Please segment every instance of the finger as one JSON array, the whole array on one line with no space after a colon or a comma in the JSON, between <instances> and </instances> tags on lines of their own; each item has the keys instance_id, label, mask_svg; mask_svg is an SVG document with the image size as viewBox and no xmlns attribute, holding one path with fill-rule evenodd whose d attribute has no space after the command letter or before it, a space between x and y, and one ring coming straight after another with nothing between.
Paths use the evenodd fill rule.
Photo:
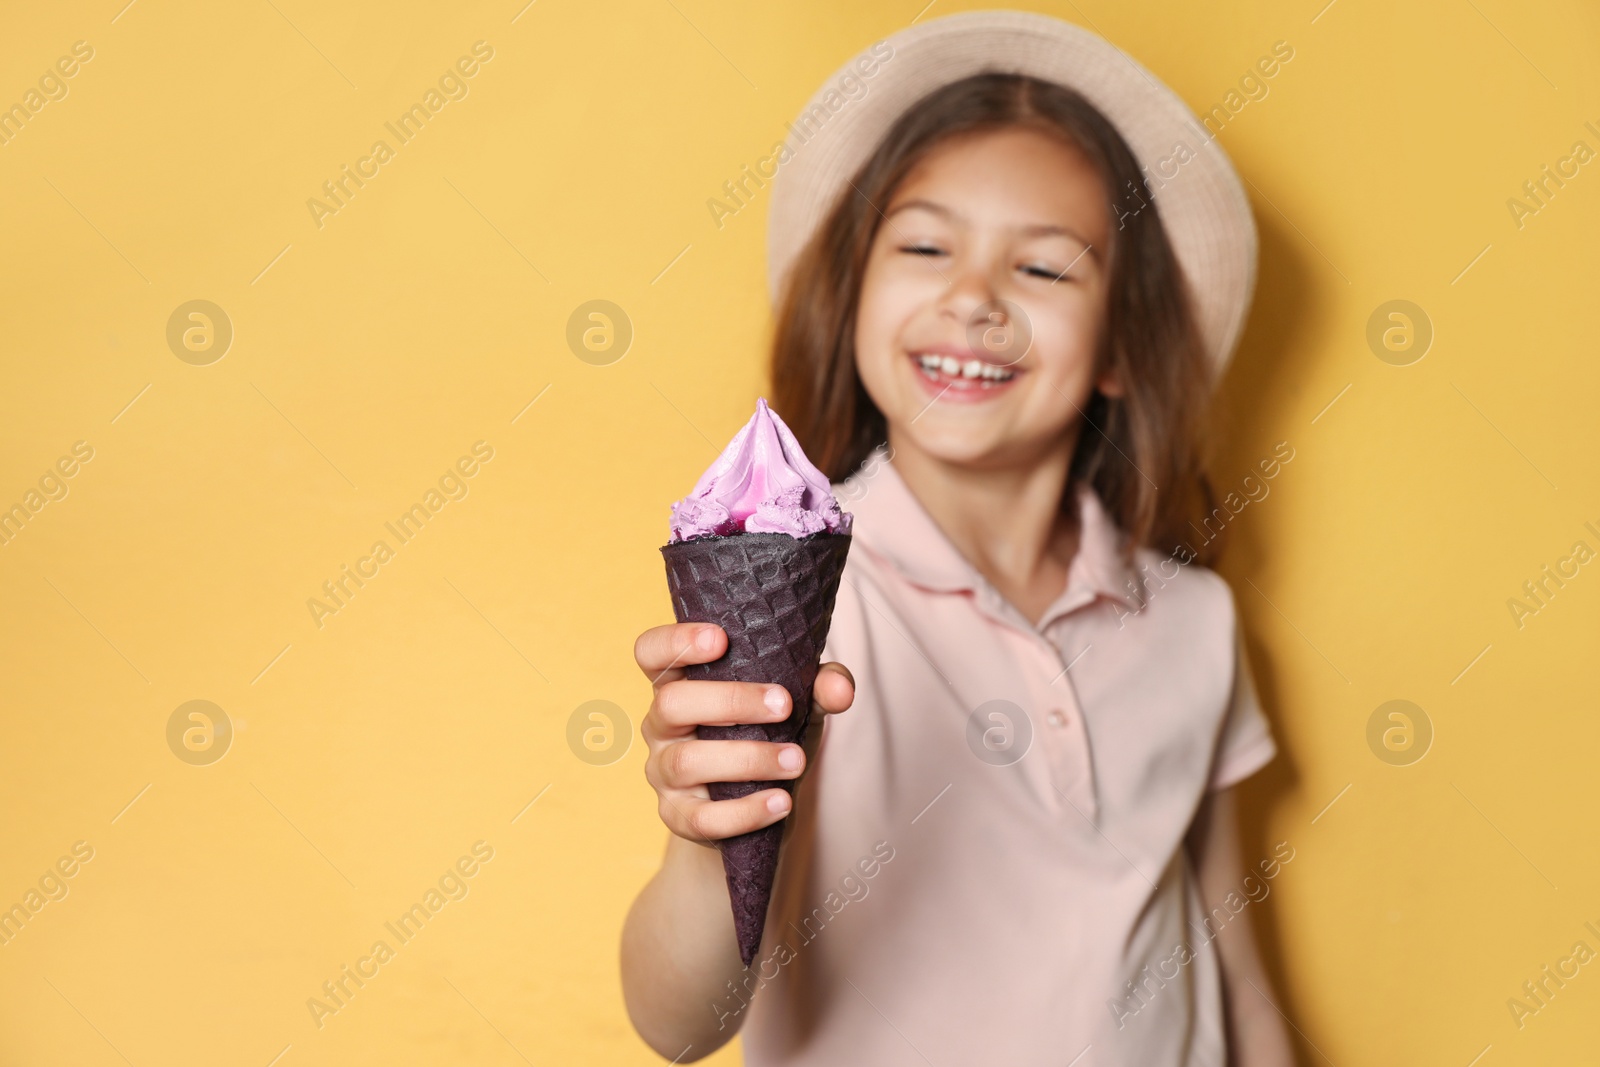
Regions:
<instances>
[{"instance_id":1,"label":"finger","mask_svg":"<svg viewBox=\"0 0 1600 1067\"><path fill-rule=\"evenodd\" d=\"M793 779L802 774L806 761L801 746L796 744L737 740L699 740L689 739L667 746L660 752L658 774L660 784L672 789L693 789L714 782L771 781Z\"/></svg>"},{"instance_id":2,"label":"finger","mask_svg":"<svg viewBox=\"0 0 1600 1067\"><path fill-rule=\"evenodd\" d=\"M842 712L851 706L855 695L853 677L842 664L833 662L822 665L813 688L813 715L801 740L808 770L816 762L826 722L823 716Z\"/></svg>"},{"instance_id":3,"label":"finger","mask_svg":"<svg viewBox=\"0 0 1600 1067\"><path fill-rule=\"evenodd\" d=\"M662 683L658 688L653 710L660 720L664 735L671 730L683 731L697 725L724 725L779 722L788 717L791 707L790 696L782 686L747 682L723 682L680 679Z\"/></svg>"},{"instance_id":4,"label":"finger","mask_svg":"<svg viewBox=\"0 0 1600 1067\"><path fill-rule=\"evenodd\" d=\"M813 690L813 700L816 708L826 714L842 712L850 707L854 699L855 687L853 677L847 668L835 661L821 666Z\"/></svg>"},{"instance_id":5,"label":"finger","mask_svg":"<svg viewBox=\"0 0 1600 1067\"><path fill-rule=\"evenodd\" d=\"M713 801L684 793L662 793L659 807L660 817L671 831L681 837L701 843L716 841L762 828L780 820L788 814L793 803L787 792L779 787L731 800Z\"/></svg>"},{"instance_id":6,"label":"finger","mask_svg":"<svg viewBox=\"0 0 1600 1067\"><path fill-rule=\"evenodd\" d=\"M634 655L641 670L654 685L663 680L682 676L683 665L709 662L720 657L726 646L726 638L721 628L714 624L684 623L663 625L646 630L636 641Z\"/></svg>"}]
</instances>

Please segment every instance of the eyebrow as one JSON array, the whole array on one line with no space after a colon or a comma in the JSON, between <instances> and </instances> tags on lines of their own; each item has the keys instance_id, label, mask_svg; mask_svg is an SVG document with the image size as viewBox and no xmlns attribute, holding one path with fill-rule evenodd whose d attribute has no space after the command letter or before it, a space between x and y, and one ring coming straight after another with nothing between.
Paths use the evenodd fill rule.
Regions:
<instances>
[{"instance_id":1,"label":"eyebrow","mask_svg":"<svg viewBox=\"0 0 1600 1067\"><path fill-rule=\"evenodd\" d=\"M1070 228L1055 224L1034 224L1016 228L1018 233L1028 237L1063 236L1076 241L1098 262L1101 258L1098 249L1078 233ZM884 216L886 221L907 210L921 209L956 223L963 223L967 221L958 211L936 202L923 199L913 199L897 205Z\"/></svg>"}]
</instances>

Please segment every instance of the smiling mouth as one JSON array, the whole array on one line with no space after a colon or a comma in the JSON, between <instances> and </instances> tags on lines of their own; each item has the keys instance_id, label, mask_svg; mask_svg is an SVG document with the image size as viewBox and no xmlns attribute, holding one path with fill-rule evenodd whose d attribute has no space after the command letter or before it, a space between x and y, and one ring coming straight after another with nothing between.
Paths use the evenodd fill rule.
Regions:
<instances>
[{"instance_id":1,"label":"smiling mouth","mask_svg":"<svg viewBox=\"0 0 1600 1067\"><path fill-rule=\"evenodd\" d=\"M992 390L1015 379L1019 373L1016 369L998 366L975 358L962 361L952 356L933 353L912 353L911 358L926 381L939 387L960 390Z\"/></svg>"}]
</instances>

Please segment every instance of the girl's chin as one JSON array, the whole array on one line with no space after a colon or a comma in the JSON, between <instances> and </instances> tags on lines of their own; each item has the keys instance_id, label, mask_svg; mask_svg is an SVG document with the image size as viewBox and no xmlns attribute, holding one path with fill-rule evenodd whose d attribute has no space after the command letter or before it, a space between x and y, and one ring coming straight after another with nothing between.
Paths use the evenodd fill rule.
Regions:
<instances>
[{"instance_id":1,"label":"girl's chin","mask_svg":"<svg viewBox=\"0 0 1600 1067\"><path fill-rule=\"evenodd\" d=\"M933 412L912 421L891 419L890 430L899 447L909 447L935 461L958 467L986 468L1018 450L1017 427L1008 421L969 418L966 408L959 414L952 408L944 418L935 418Z\"/></svg>"},{"instance_id":2,"label":"girl's chin","mask_svg":"<svg viewBox=\"0 0 1600 1067\"><path fill-rule=\"evenodd\" d=\"M979 470L1013 467L1022 458L1051 453L1071 430L1072 421L1060 421L1033 410L1024 401L1025 392L1013 392L1008 399L992 404L952 404L946 399L930 403L930 398L920 398L920 403L899 402L885 412L895 449L907 448L944 465Z\"/></svg>"}]
</instances>

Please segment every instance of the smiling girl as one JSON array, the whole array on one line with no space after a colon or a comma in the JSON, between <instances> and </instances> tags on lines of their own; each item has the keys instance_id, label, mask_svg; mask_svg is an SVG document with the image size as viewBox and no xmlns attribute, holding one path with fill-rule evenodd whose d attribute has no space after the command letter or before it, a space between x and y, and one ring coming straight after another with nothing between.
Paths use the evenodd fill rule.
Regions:
<instances>
[{"instance_id":1,"label":"smiling girl","mask_svg":"<svg viewBox=\"0 0 1600 1067\"><path fill-rule=\"evenodd\" d=\"M782 285L773 361L774 405L854 514L854 540L815 693L817 721L804 746L696 739L696 725L773 721L790 713L781 688L685 679L682 665L718 659L727 638L715 625L661 625L640 636L634 651L656 694L641 729L669 843L664 863L630 910L622 945L623 989L635 1028L663 1056L683 1063L706 1056L742 1029L747 1064L1282 1065L1294 1060L1250 926L1226 907L1260 857L1242 855L1233 789L1276 752L1250 678L1230 589L1184 542L1212 502L1203 462L1206 403L1249 305L1255 234L1231 168L1213 144L1170 183L1152 188L1141 162L1170 155L1188 109L1110 44L1058 21L1010 12L943 18L890 39L894 55L858 112L824 128L836 148L808 143L773 200L773 272ZM763 950L749 971L739 965L717 840L789 819ZM801 778L795 810L782 789L711 802L707 782Z\"/></svg>"}]
</instances>

